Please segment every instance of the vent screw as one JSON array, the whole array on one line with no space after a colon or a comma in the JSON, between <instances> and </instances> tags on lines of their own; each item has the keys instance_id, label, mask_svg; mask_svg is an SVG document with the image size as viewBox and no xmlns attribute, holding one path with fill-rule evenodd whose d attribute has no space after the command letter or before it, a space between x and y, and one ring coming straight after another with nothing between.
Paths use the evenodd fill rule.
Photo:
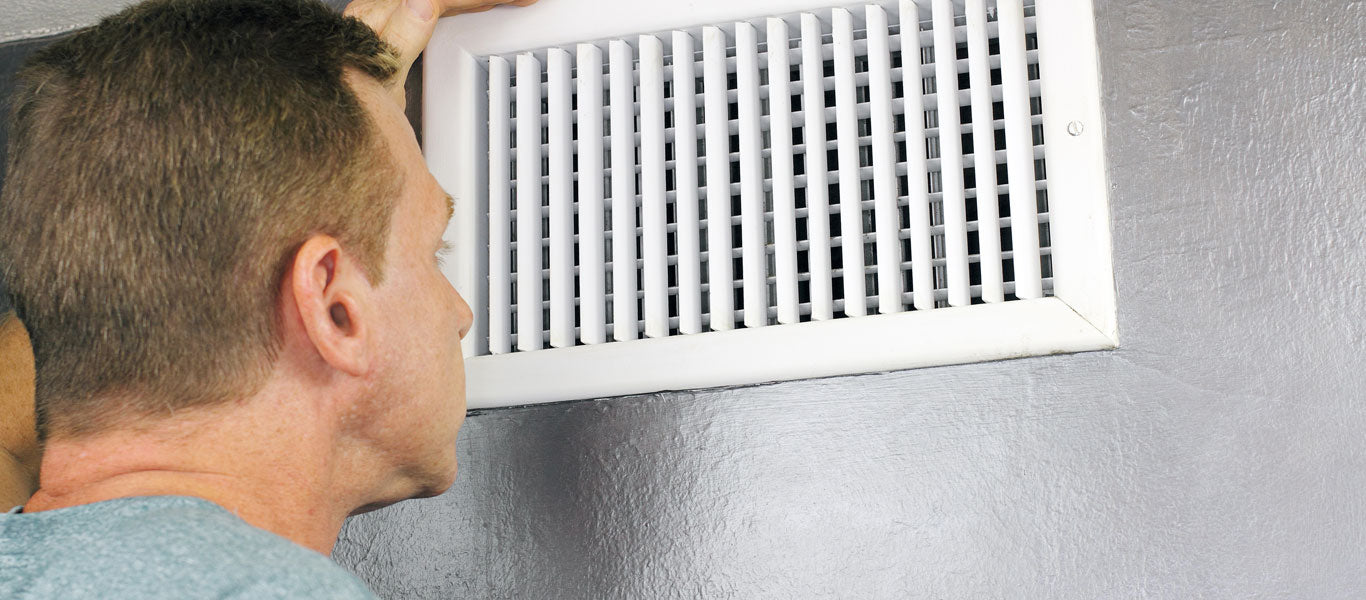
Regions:
<instances>
[{"instance_id":1,"label":"vent screw","mask_svg":"<svg viewBox=\"0 0 1366 600\"><path fill-rule=\"evenodd\" d=\"M1074 120L1070 122L1067 126L1067 130L1070 135L1075 136L1080 136L1084 130L1084 126L1082 122Z\"/></svg>"}]
</instances>

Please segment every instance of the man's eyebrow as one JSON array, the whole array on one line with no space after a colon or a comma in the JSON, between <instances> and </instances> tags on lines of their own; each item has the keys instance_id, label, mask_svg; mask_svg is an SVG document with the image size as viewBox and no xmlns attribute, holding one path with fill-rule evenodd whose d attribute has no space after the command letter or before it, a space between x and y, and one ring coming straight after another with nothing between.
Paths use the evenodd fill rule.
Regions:
<instances>
[{"instance_id":1,"label":"man's eyebrow","mask_svg":"<svg viewBox=\"0 0 1366 600\"><path fill-rule=\"evenodd\" d=\"M452 198L448 192L443 195L445 196L447 211L447 219L448 223L453 217L454 213L454 203Z\"/></svg>"}]
</instances>

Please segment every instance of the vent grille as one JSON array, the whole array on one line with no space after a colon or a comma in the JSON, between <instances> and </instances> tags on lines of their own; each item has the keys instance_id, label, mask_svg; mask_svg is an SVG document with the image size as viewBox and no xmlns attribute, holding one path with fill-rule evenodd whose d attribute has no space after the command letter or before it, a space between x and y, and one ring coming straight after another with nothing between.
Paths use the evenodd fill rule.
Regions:
<instances>
[{"instance_id":1,"label":"vent grille","mask_svg":"<svg viewBox=\"0 0 1366 600\"><path fill-rule=\"evenodd\" d=\"M1033 2L903 1L798 14L483 57L488 87L488 334L476 353L500 354L845 318L1050 296L1052 281L1041 99Z\"/></svg>"}]
</instances>

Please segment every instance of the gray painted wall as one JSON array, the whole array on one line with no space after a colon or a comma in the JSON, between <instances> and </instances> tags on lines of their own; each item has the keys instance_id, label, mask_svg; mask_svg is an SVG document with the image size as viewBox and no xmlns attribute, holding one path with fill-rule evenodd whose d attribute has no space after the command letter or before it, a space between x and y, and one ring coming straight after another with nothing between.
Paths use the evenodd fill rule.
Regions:
<instances>
[{"instance_id":1,"label":"gray painted wall","mask_svg":"<svg viewBox=\"0 0 1366 600\"><path fill-rule=\"evenodd\" d=\"M93 24L100 18L134 2L136 0L4 0L0 5L0 43L56 34Z\"/></svg>"},{"instance_id":2,"label":"gray painted wall","mask_svg":"<svg viewBox=\"0 0 1366 600\"><path fill-rule=\"evenodd\" d=\"M1366 346L1366 7L1362 1L1097 0L1122 345L1117 351L771 385L491 411L470 418L460 439L461 474L454 490L439 498L405 503L350 521L334 554L387 598L1263 598L1342 598L1366 595L1366 362L1357 356Z\"/></svg>"},{"instance_id":3,"label":"gray painted wall","mask_svg":"<svg viewBox=\"0 0 1366 600\"><path fill-rule=\"evenodd\" d=\"M1366 347L1366 123L1366 4L1360 0L1096 0L1102 57L1122 343L1118 351L771 385L491 411L471 416L460 438L462 473L453 491L439 498L408 502L351 520L334 554L387 598L864 598L1359 597L1366 589L1366 409L1366 362L1356 356ZM110 7L94 0L43 2L37 27L6 4L0 41L16 31L60 31L87 24ZM66 15L101 6L78 21ZM0 45L0 58L21 49Z\"/></svg>"}]
</instances>

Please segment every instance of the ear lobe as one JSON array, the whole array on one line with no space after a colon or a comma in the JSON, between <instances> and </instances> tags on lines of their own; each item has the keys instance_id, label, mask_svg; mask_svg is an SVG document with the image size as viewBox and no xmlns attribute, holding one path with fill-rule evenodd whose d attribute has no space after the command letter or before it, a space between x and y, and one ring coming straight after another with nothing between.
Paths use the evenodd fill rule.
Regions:
<instances>
[{"instance_id":1,"label":"ear lobe","mask_svg":"<svg viewBox=\"0 0 1366 600\"><path fill-rule=\"evenodd\" d=\"M334 238L324 235L313 235L299 247L288 275L292 298L309 341L323 361L334 368L353 376L362 376L369 370L370 342L368 331L368 315L365 310L372 289L359 266L342 248Z\"/></svg>"}]
</instances>

